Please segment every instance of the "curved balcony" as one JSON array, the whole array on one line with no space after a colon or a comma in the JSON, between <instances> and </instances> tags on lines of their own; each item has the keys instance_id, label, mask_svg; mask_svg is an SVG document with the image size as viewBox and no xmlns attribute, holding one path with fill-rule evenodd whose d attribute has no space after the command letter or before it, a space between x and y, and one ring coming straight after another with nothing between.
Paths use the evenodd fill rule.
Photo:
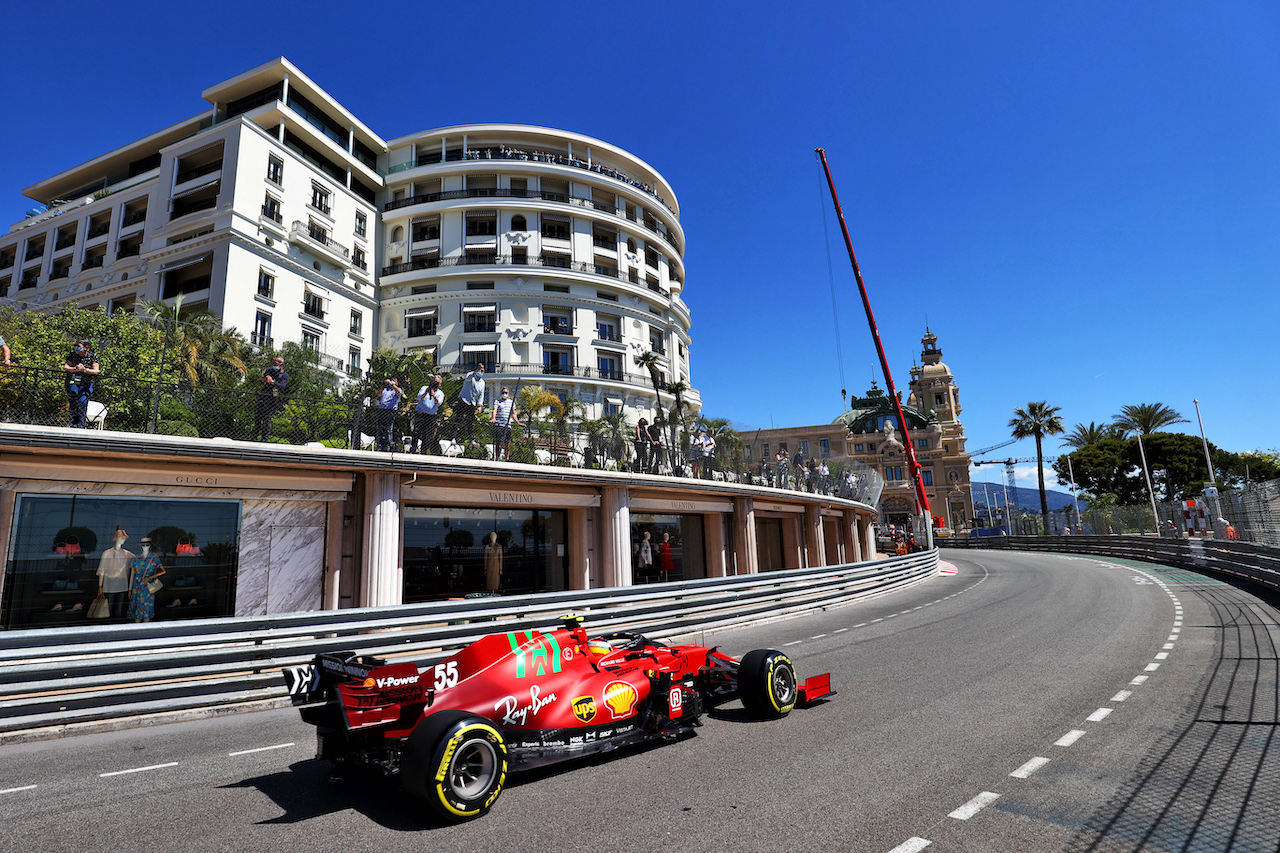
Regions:
<instances>
[{"instance_id":1,"label":"curved balcony","mask_svg":"<svg viewBox=\"0 0 1280 853\"><path fill-rule=\"evenodd\" d=\"M656 222L651 222L636 216L628 216L624 210L586 198L538 190L484 189L471 189L422 194L386 202L383 207L384 213L416 205L445 201L494 198L503 199L525 199L546 201L598 211L640 226L666 242L679 258L681 254L681 246L670 232L664 234L656 226Z\"/></svg>"},{"instance_id":2,"label":"curved balcony","mask_svg":"<svg viewBox=\"0 0 1280 853\"><path fill-rule=\"evenodd\" d=\"M510 160L546 163L567 166L599 174L640 190L654 199L674 215L675 211L645 182L636 180L611 167L550 152L532 151L501 146L494 148L455 152L423 158L389 167L387 175L414 168L443 163L482 160Z\"/></svg>"},{"instance_id":3,"label":"curved balcony","mask_svg":"<svg viewBox=\"0 0 1280 853\"><path fill-rule=\"evenodd\" d=\"M629 273L606 265L576 262L549 257L521 257L488 253L477 253L463 256L417 258L408 262L382 267L381 276L388 276L411 271L467 266L490 266L539 267L566 270L597 275L638 285L644 284ZM658 293L665 298L671 299L671 291L655 286L647 286L648 290Z\"/></svg>"}]
</instances>

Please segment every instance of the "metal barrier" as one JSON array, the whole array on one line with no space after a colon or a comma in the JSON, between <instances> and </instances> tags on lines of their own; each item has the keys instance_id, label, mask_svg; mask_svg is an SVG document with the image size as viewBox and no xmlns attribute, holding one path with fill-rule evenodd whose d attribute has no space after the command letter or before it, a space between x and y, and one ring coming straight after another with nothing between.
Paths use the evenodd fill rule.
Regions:
<instances>
[{"instance_id":1,"label":"metal barrier","mask_svg":"<svg viewBox=\"0 0 1280 853\"><path fill-rule=\"evenodd\" d=\"M1280 548L1243 542L1196 538L1185 539L1132 536L1015 536L941 540L939 547L1075 553L1124 558L1163 564L1202 573L1222 575L1260 585L1272 591L1280 591Z\"/></svg>"},{"instance_id":2,"label":"metal barrier","mask_svg":"<svg viewBox=\"0 0 1280 853\"><path fill-rule=\"evenodd\" d=\"M0 634L0 732L261 700L286 700L281 668L308 662L319 652L344 649L423 664L444 658L460 647L492 632L546 628L568 611L583 615L592 632L641 629L654 637L673 638L837 606L916 583L937 570L937 551L872 562L811 569L792 569L744 576L585 591L570 591L421 604L230 619L16 631Z\"/></svg>"}]
</instances>

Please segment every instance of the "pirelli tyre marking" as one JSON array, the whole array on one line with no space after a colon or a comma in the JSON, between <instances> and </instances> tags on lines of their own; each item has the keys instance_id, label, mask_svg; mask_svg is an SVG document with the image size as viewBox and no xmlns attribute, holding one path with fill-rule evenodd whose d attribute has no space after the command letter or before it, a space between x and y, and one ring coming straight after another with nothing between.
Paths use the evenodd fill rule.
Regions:
<instances>
[{"instance_id":1,"label":"pirelli tyre marking","mask_svg":"<svg viewBox=\"0 0 1280 853\"><path fill-rule=\"evenodd\" d=\"M434 778L434 792L440 804L448 813L461 818L475 817L487 811L497 799L505 783L507 767L507 751L500 732L486 721L476 720L465 724L445 740L440 751Z\"/></svg>"}]
</instances>

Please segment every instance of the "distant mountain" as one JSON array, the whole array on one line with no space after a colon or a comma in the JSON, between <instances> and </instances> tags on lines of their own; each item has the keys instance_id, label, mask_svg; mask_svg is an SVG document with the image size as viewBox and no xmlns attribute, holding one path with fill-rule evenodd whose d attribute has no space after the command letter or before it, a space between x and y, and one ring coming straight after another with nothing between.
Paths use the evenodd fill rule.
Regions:
<instances>
[{"instance_id":1,"label":"distant mountain","mask_svg":"<svg viewBox=\"0 0 1280 853\"><path fill-rule=\"evenodd\" d=\"M1017 486L1009 491L1009 501L1014 507L1039 514L1041 508L1038 488ZM1004 486L998 483L984 483L973 481L972 485L975 506L985 506L986 500L983 490L986 486L986 493L990 498L992 507L1004 506ZM1046 488L1046 497L1049 511L1058 511L1072 503L1072 495L1068 492ZM1086 502L1081 500L1081 508L1087 508Z\"/></svg>"}]
</instances>

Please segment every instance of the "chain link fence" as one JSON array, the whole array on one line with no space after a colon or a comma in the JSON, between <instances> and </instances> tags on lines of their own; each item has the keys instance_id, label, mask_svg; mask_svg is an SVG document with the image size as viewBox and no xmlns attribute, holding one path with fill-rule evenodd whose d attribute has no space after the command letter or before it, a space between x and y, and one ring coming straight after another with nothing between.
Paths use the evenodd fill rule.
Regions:
<instances>
[{"instance_id":1,"label":"chain link fence","mask_svg":"<svg viewBox=\"0 0 1280 853\"><path fill-rule=\"evenodd\" d=\"M664 444L641 460L634 427L620 418L611 423L532 418L520 411L523 426L512 425L508 449L494 445L502 430L490 421L490 408L473 409L460 400L461 383L445 369L445 402L436 416L428 419L413 409L417 389L405 385L405 395L393 409L378 406L383 379L347 377L322 396L303 397L285 390L278 394L253 388L253 378L234 388L150 379L107 372L72 383L62 371L15 365L0 367L0 417L4 422L242 441L255 441L482 459L505 458L513 462L646 473L761 485L845 498L875 506L885 483L881 475L868 465L843 459L826 468L820 461L800 459L787 471L750 471L738 457L724 452L708 455L696 452L684 430L678 431L679 446Z\"/></svg>"},{"instance_id":2,"label":"chain link fence","mask_svg":"<svg viewBox=\"0 0 1280 853\"><path fill-rule=\"evenodd\" d=\"M1150 503L1140 505L1081 510L1078 515L1067 510L1050 511L1050 533L1060 535L1065 527L1077 535L1157 534L1169 538L1208 538L1280 546L1280 479L1256 483L1248 483L1238 489L1195 498L1193 502L1157 502L1154 516ZM1036 530L1020 530L1023 534L1040 532ZM1037 515L1035 527L1039 527Z\"/></svg>"}]
</instances>

